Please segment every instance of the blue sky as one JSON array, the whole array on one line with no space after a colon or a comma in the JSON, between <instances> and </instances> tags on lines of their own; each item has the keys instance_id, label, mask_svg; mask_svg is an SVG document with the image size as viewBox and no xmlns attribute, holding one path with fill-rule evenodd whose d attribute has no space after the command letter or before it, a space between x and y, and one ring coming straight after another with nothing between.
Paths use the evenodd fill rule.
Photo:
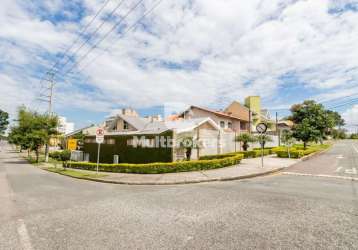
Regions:
<instances>
[{"instance_id":1,"label":"blue sky","mask_svg":"<svg viewBox=\"0 0 358 250\"><path fill-rule=\"evenodd\" d=\"M3 0L0 12L0 54L0 83L5 94L0 100L0 108L8 111L14 117L17 107L22 104L40 111L46 110L46 104L38 101L39 93L45 93L46 84L40 80L48 70L60 59L55 77L54 111L75 123L77 127L100 122L114 110L124 107L134 107L143 115L163 113L167 106L183 106L192 104L221 110L233 100L243 101L244 97L250 95L262 95L264 107L271 109L272 115L276 110L280 116L285 116L289 106L309 98L324 103L328 108L344 103L348 103L335 109L343 115L351 127L358 122L358 1L346 0L285 0L220 1L197 0L163 1L136 29L121 36L124 31L155 4L158 0L145 0L104 40L94 50L90 49L139 1L125 0L111 17L110 13L118 6L119 0L98 0L77 0L73 1L59 0L37 1ZM80 33L102 6L102 11L85 32ZM65 51L76 41L73 47L62 60ZM70 62L64 66L68 55L72 56ZM100 26L96 35L92 34Z\"/></svg>"}]
</instances>

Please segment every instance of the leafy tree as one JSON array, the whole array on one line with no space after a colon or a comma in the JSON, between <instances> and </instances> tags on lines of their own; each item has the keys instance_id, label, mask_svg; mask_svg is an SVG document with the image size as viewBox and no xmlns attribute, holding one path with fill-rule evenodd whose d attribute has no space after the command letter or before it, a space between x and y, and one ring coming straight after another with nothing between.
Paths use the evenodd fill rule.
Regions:
<instances>
[{"instance_id":1,"label":"leafy tree","mask_svg":"<svg viewBox=\"0 0 358 250\"><path fill-rule=\"evenodd\" d=\"M17 126L12 127L9 136L9 141L14 144L20 146L20 149L26 149L30 150L35 151L36 155L36 162L40 161L39 160L39 154L40 150L49 140L51 136L57 133L58 119L54 116L40 114L36 112L27 110L25 107L20 107L18 114Z\"/></svg>"},{"instance_id":2,"label":"leafy tree","mask_svg":"<svg viewBox=\"0 0 358 250\"><path fill-rule=\"evenodd\" d=\"M249 143L252 143L257 141L257 138L256 138L250 134L246 133L243 133L239 135L235 138L236 141L244 143L243 144L242 146L244 151L248 151L247 150L249 147Z\"/></svg>"},{"instance_id":3,"label":"leafy tree","mask_svg":"<svg viewBox=\"0 0 358 250\"><path fill-rule=\"evenodd\" d=\"M0 109L0 135L3 135L6 130L8 125L9 125L9 120L8 122L9 117L8 113Z\"/></svg>"},{"instance_id":4,"label":"leafy tree","mask_svg":"<svg viewBox=\"0 0 358 250\"><path fill-rule=\"evenodd\" d=\"M325 110L322 104L318 104L314 101L309 100L304 102L301 104L294 104L291 108L292 115L288 118L294 122L293 132L293 136L297 139L303 141L304 145L304 148L306 148L308 142L313 141L317 142L322 141L325 136L329 130L340 124L344 124L344 121L340 117L338 113L329 110Z\"/></svg>"}]
</instances>

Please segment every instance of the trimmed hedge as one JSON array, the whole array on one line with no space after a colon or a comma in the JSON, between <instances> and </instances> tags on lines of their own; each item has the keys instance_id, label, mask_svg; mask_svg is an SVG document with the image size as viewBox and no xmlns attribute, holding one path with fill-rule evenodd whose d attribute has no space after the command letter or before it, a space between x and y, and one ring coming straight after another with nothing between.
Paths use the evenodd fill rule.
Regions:
<instances>
[{"instance_id":1,"label":"trimmed hedge","mask_svg":"<svg viewBox=\"0 0 358 250\"><path fill-rule=\"evenodd\" d=\"M70 160L71 155L71 151L67 150L62 150L64 151L54 151L49 153L49 157L51 157L53 159L60 161L65 161Z\"/></svg>"},{"instance_id":2,"label":"trimmed hedge","mask_svg":"<svg viewBox=\"0 0 358 250\"><path fill-rule=\"evenodd\" d=\"M322 144L324 145L316 145L307 147L305 151L302 146L294 146L290 148L290 154L291 158L301 158L307 155L317 152L322 151L330 147L330 145L326 144ZM275 149L274 150L274 151L278 157L283 158L289 158L289 155L286 147L279 147Z\"/></svg>"},{"instance_id":3,"label":"trimmed hedge","mask_svg":"<svg viewBox=\"0 0 358 250\"><path fill-rule=\"evenodd\" d=\"M204 156L200 157L200 160L207 160L216 159L220 159L228 157L232 157L238 155L238 154L242 154L245 159L248 158L252 158L261 157L261 149L259 150L244 151L229 153L224 154L212 155ZM266 149L265 147L264 152L264 156L272 154L272 149Z\"/></svg>"},{"instance_id":4,"label":"trimmed hedge","mask_svg":"<svg viewBox=\"0 0 358 250\"><path fill-rule=\"evenodd\" d=\"M144 174L156 174L167 173L184 172L205 170L221 168L236 165L240 163L243 158L243 154L236 154L235 156L227 157L221 159L205 160L188 161L165 163L132 164L120 163L122 164L99 164L99 171L104 172L129 173ZM72 162L64 163L64 167L87 170L96 171L96 163Z\"/></svg>"}]
</instances>

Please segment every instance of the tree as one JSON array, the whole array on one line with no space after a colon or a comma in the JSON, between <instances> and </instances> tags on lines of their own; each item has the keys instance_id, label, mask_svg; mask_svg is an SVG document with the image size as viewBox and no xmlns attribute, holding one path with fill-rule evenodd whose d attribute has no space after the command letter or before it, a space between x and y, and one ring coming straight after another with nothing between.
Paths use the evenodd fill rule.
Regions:
<instances>
[{"instance_id":1,"label":"tree","mask_svg":"<svg viewBox=\"0 0 358 250\"><path fill-rule=\"evenodd\" d=\"M186 159L189 161L191 159L192 151L193 149L198 148L197 142L191 134L185 134L178 138L179 146L179 148L185 149L185 151Z\"/></svg>"},{"instance_id":2,"label":"tree","mask_svg":"<svg viewBox=\"0 0 358 250\"><path fill-rule=\"evenodd\" d=\"M322 142L325 136L329 130L340 124L344 123L343 119L341 119L338 113L329 110L325 110L322 104L318 104L314 101L309 100L304 102L301 104L294 104L291 108L292 115L288 118L294 122L293 133L294 138L303 141L305 149L308 142L313 141L317 142L320 141Z\"/></svg>"},{"instance_id":3,"label":"tree","mask_svg":"<svg viewBox=\"0 0 358 250\"><path fill-rule=\"evenodd\" d=\"M293 133L291 131L287 130L283 130L281 136L281 141L287 148L287 150L289 158L291 158L290 151L290 146L291 148L294 143L295 143L295 138L294 140Z\"/></svg>"},{"instance_id":4,"label":"tree","mask_svg":"<svg viewBox=\"0 0 358 250\"><path fill-rule=\"evenodd\" d=\"M249 143L252 143L257 141L257 139L253 136L251 134L245 133L243 133L239 135L235 138L236 141L244 143L243 144L242 146L244 151L248 151L247 150L249 146Z\"/></svg>"},{"instance_id":5,"label":"tree","mask_svg":"<svg viewBox=\"0 0 358 250\"><path fill-rule=\"evenodd\" d=\"M9 125L9 120L8 122L9 117L8 113L0 109L0 135L3 135L6 130L8 125Z\"/></svg>"},{"instance_id":6,"label":"tree","mask_svg":"<svg viewBox=\"0 0 358 250\"><path fill-rule=\"evenodd\" d=\"M25 107L20 107L18 112L18 116L17 125L11 128L9 136L9 142L14 144L20 146L20 149L26 149L30 150L35 151L36 155L36 162L40 161L39 160L39 154L40 150L49 140L51 136L57 133L58 119L54 116L45 115L32 111L27 110Z\"/></svg>"},{"instance_id":7,"label":"tree","mask_svg":"<svg viewBox=\"0 0 358 250\"><path fill-rule=\"evenodd\" d=\"M335 139L345 139L347 138L347 134L345 133L348 132L344 129L333 129L331 132L332 137Z\"/></svg>"}]
</instances>

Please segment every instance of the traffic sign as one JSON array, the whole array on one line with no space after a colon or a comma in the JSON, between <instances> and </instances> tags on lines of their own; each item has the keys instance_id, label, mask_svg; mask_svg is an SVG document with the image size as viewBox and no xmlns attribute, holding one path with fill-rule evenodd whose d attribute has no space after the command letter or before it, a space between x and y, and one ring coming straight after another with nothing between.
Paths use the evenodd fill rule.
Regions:
<instances>
[{"instance_id":1,"label":"traffic sign","mask_svg":"<svg viewBox=\"0 0 358 250\"><path fill-rule=\"evenodd\" d=\"M97 128L96 133L96 141L98 144L102 144L104 141L104 129L102 128Z\"/></svg>"},{"instance_id":2,"label":"traffic sign","mask_svg":"<svg viewBox=\"0 0 358 250\"><path fill-rule=\"evenodd\" d=\"M267 125L264 123L259 123L256 127L257 132L263 134L261 133L265 133L267 130Z\"/></svg>"},{"instance_id":3,"label":"traffic sign","mask_svg":"<svg viewBox=\"0 0 358 250\"><path fill-rule=\"evenodd\" d=\"M100 147L101 145L104 141L104 129L102 128L97 128L96 131L96 141L98 145L97 160L97 164L96 171L98 175L99 166L100 152Z\"/></svg>"}]
</instances>

